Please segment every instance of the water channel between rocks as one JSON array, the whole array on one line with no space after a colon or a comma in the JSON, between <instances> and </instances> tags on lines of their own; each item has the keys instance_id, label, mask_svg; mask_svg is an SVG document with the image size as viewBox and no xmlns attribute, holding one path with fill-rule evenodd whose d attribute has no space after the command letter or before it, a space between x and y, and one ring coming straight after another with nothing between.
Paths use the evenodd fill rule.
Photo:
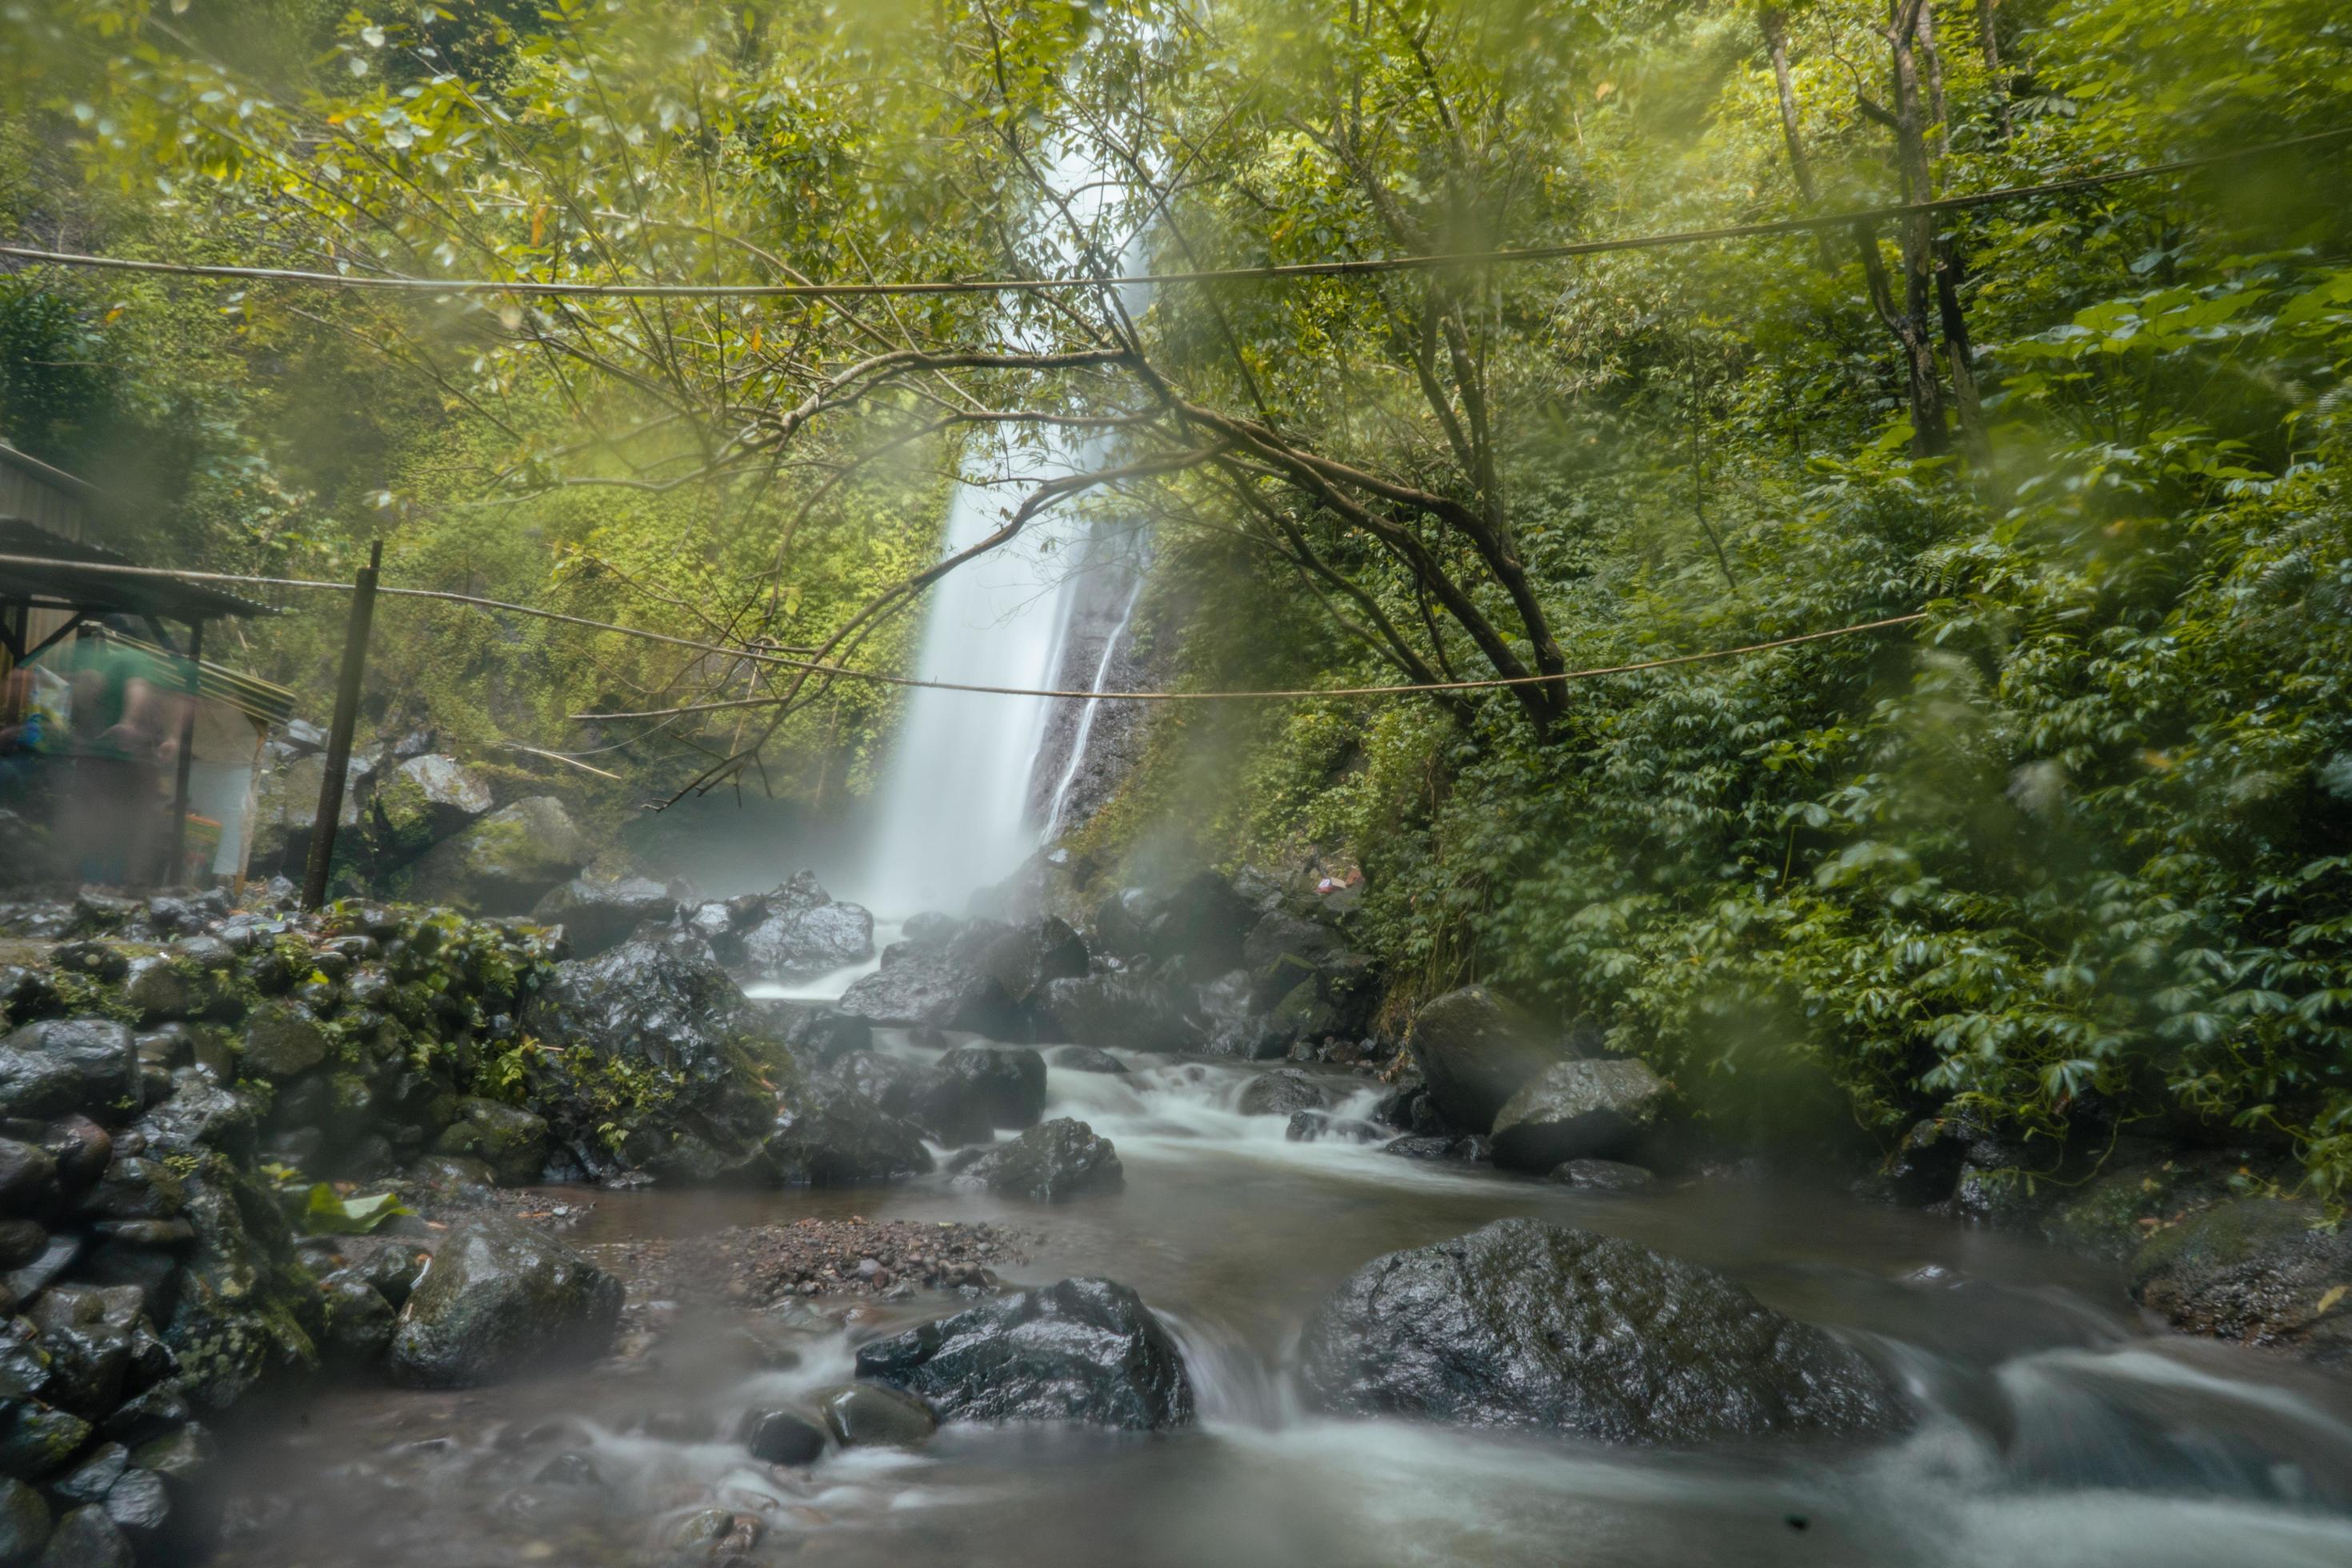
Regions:
<instances>
[{"instance_id":1,"label":"water channel between rocks","mask_svg":"<svg viewBox=\"0 0 2352 1568\"><path fill-rule=\"evenodd\" d=\"M634 1303L659 1336L645 1353L555 1379L456 1394L358 1389L316 1394L289 1418L248 1423L230 1466L238 1481L224 1561L257 1564L656 1563L677 1521L711 1505L758 1514L767 1526L745 1562L862 1563L2115 1563L2119 1565L2352 1563L2352 1385L2298 1363L2152 1331L2133 1311L2113 1271L2025 1240L1822 1193L1725 1179L1649 1195L1596 1196L1476 1168L1412 1162L1343 1142L1285 1142L1284 1119L1228 1109L1255 1067L1132 1056L1125 1077L1053 1070L1047 1115L1077 1115L1115 1141L1129 1174L1125 1192L1046 1207L954 1190L940 1174L893 1186L722 1193L549 1190L549 1203L594 1205L570 1238L581 1247L816 1217L992 1221L1028 1234L1027 1261L999 1268L1009 1285L1097 1273L1135 1287L1176 1331L1202 1405L1197 1428L1160 1437L949 1426L924 1449L835 1451L803 1472L758 1465L730 1437L744 1408L847 1377L857 1340L963 1304L936 1291L899 1303L824 1301L783 1314L805 1332L798 1368L752 1373L716 1352L730 1319ZM1373 1257L1523 1214L1617 1235L1730 1274L1772 1307L1842 1332L1898 1375L1922 1415L1910 1434L1872 1443L1659 1452L1299 1412L1281 1370L1303 1317L1347 1274ZM601 1485L542 1485L551 1457L585 1453Z\"/></svg>"}]
</instances>

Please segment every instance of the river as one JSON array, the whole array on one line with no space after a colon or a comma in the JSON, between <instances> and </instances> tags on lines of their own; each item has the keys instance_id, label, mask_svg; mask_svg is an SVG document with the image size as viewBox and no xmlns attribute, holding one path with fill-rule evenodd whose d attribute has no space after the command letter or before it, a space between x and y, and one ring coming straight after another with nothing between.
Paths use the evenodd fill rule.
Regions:
<instances>
[{"instance_id":1,"label":"river","mask_svg":"<svg viewBox=\"0 0 2352 1568\"><path fill-rule=\"evenodd\" d=\"M805 1472L770 1469L725 1439L743 1408L846 1377L857 1339L961 1304L934 1293L894 1307L867 1302L807 1337L800 1368L754 1374L705 1354L724 1321L682 1319L638 1364L464 1394L331 1390L250 1423L237 1439L227 1560L264 1566L362 1561L388 1567L668 1562L665 1531L714 1501L766 1521L745 1563L1029 1564L1557 1563L1633 1564L2340 1564L2352 1561L2352 1384L2292 1361L2167 1334L2139 1319L2113 1268L2013 1237L1798 1187L1727 1177L1640 1195L1594 1196L1479 1168L1410 1162L1361 1145L1285 1142L1283 1120L1229 1109L1255 1067L1131 1056L1126 1077L1052 1070L1048 1115L1076 1115L1115 1141L1129 1174L1125 1192L1045 1208L951 1189L942 1174L888 1187L703 1194L652 1190L596 1193L577 1244L814 1216L1001 1221L1043 1237L1011 1284L1098 1273L1134 1286L1176 1331L1202 1405L1197 1428L1163 1437L950 1426L920 1452L836 1450ZM1287 1346L1314 1302L1366 1259L1522 1214L1611 1233L1727 1271L1770 1305L1846 1335L1897 1374L1921 1413L1910 1434L1870 1443L1652 1452L1300 1412L1282 1374ZM603 1484L583 1489L529 1484L558 1451L587 1453Z\"/></svg>"}]
</instances>

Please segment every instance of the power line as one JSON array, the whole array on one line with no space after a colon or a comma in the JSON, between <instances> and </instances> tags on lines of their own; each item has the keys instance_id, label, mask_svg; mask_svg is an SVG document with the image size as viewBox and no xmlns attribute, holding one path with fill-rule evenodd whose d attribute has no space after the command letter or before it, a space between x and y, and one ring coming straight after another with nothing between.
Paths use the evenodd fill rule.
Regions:
<instances>
[{"instance_id":1,"label":"power line","mask_svg":"<svg viewBox=\"0 0 2352 1568\"><path fill-rule=\"evenodd\" d=\"M871 684L982 694L1087 700L1171 701L1352 700L1512 688L1639 672L1766 651L1912 624L1927 618L1924 611L1733 647L1550 674L1446 682L1338 688L1190 691L1142 691L1039 689L928 680L688 639L509 602L445 591L379 586L378 595L436 600L531 616L658 643ZM77 562L75 570L133 576L350 593L353 584ZM639 720L777 706L789 700L774 697L734 700L636 712L582 712L569 716L578 721ZM0 553L0 565L57 566L57 558Z\"/></svg>"},{"instance_id":2,"label":"power line","mask_svg":"<svg viewBox=\"0 0 2352 1568\"><path fill-rule=\"evenodd\" d=\"M0 257L71 268L367 290L529 297L643 299L782 298L815 299L1039 292L1099 288L1240 281L1274 281L1564 259L1594 255L1839 229L1918 215L1936 215L2158 177L2351 138L2351 126L2142 167L2086 174L2044 183L1820 216L1528 247L1151 273L1121 276L870 282L691 284L562 282L526 279L441 279L397 275L341 273L237 265L147 260L0 244Z\"/></svg>"}]
</instances>

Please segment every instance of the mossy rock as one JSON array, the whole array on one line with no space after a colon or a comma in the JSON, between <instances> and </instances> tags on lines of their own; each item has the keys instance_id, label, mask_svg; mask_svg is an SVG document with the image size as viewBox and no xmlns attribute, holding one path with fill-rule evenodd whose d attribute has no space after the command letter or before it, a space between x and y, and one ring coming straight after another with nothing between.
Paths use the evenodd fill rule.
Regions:
<instances>
[{"instance_id":1,"label":"mossy rock","mask_svg":"<svg viewBox=\"0 0 2352 1568\"><path fill-rule=\"evenodd\" d=\"M2352 1366L2352 1233L2325 1227L2323 1214L2315 1204L2265 1198L2242 1198L2214 1205L2154 1234L2132 1257L2129 1267L2132 1295L2181 1330L2261 1347L2284 1350L2328 1364Z\"/></svg>"},{"instance_id":2,"label":"mossy rock","mask_svg":"<svg viewBox=\"0 0 2352 1568\"><path fill-rule=\"evenodd\" d=\"M549 1141L548 1123L543 1118L520 1108L477 1097L461 1100L456 1106L454 1118L436 1142L440 1153L474 1158L489 1167L501 1185L521 1185L538 1179L546 1163Z\"/></svg>"},{"instance_id":3,"label":"mossy rock","mask_svg":"<svg viewBox=\"0 0 2352 1568\"><path fill-rule=\"evenodd\" d=\"M274 1078L286 1078L305 1071L327 1058L331 1041L317 1017L298 1004L277 1002L256 1008L246 1026L244 1060L247 1069Z\"/></svg>"}]
</instances>

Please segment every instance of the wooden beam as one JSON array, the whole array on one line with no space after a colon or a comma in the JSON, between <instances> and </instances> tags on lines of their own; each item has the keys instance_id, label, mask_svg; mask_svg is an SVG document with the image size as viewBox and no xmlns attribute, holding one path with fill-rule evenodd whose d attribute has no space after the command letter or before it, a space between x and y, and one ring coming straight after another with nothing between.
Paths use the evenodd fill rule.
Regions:
<instances>
[{"instance_id":1,"label":"wooden beam","mask_svg":"<svg viewBox=\"0 0 2352 1568\"><path fill-rule=\"evenodd\" d=\"M302 902L304 909L315 910L325 902L338 823L342 803L381 562L382 542L372 543L369 564L358 573L350 614L319 805L310 846Z\"/></svg>"},{"instance_id":2,"label":"wooden beam","mask_svg":"<svg viewBox=\"0 0 2352 1568\"><path fill-rule=\"evenodd\" d=\"M184 692L185 700L181 719L171 820L162 883L166 887L177 884L184 872L185 844L197 711L200 700L204 620L190 620Z\"/></svg>"}]
</instances>

